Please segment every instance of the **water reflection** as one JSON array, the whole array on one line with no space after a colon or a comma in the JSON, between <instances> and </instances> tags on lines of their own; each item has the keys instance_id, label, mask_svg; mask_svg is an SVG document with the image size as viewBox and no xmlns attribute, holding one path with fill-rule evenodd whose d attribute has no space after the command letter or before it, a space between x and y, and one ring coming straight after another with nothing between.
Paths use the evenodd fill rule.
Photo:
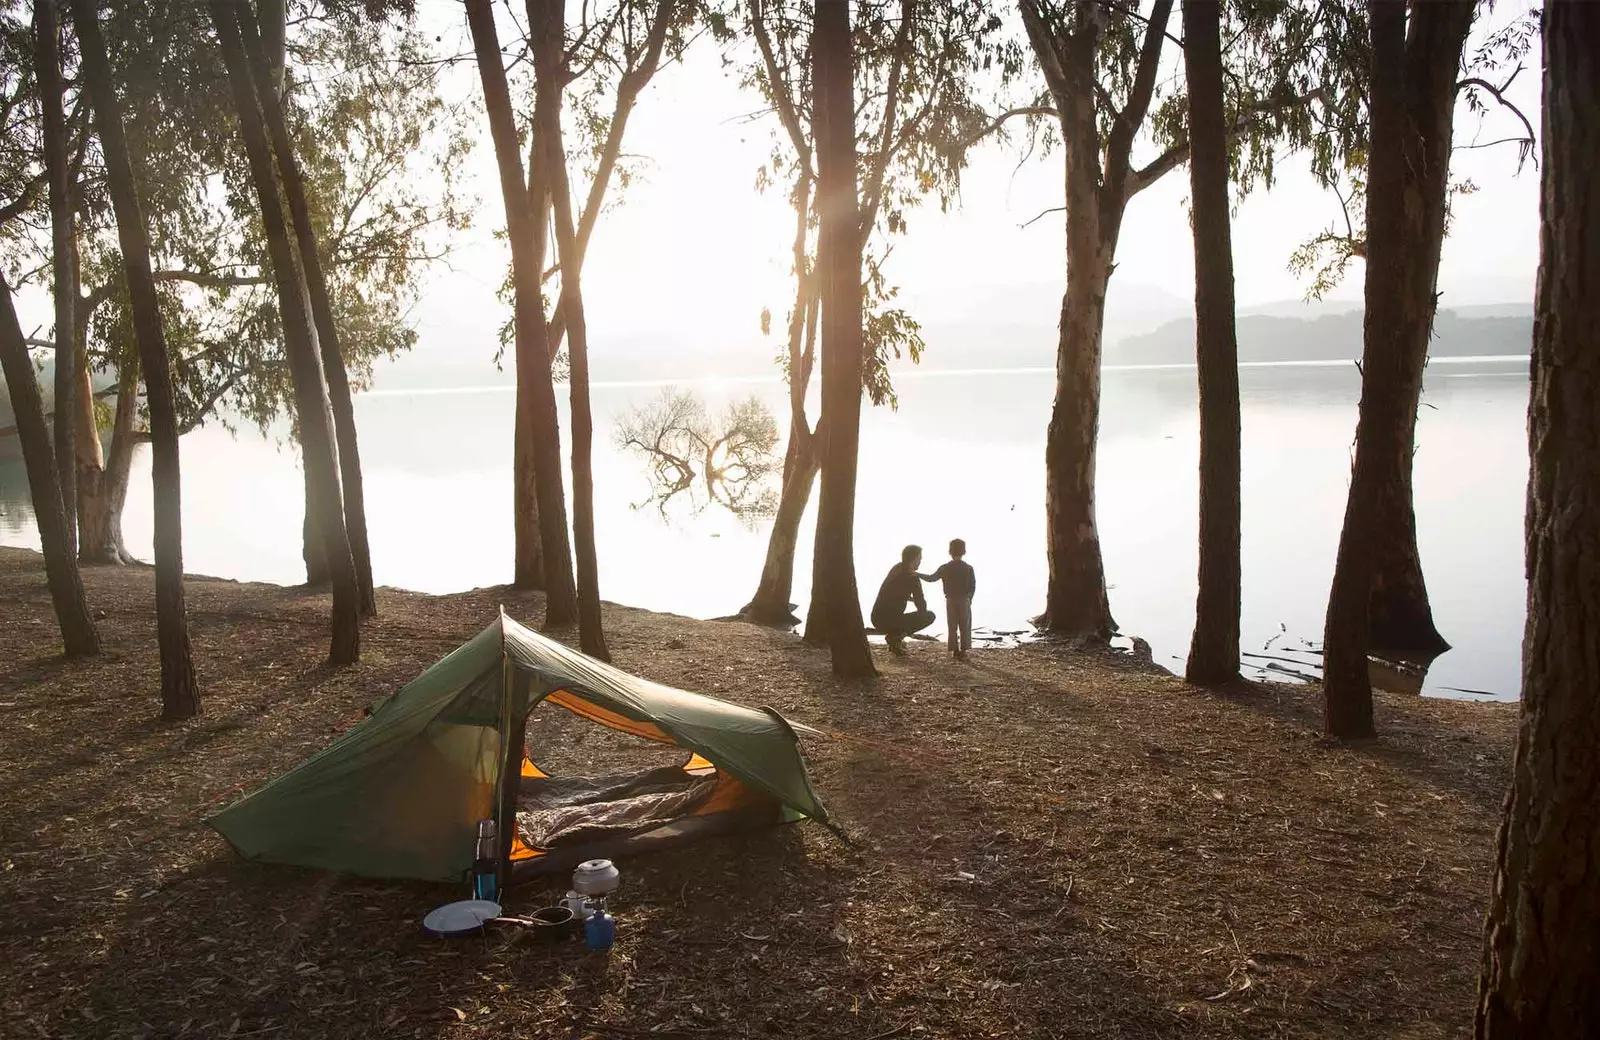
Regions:
<instances>
[{"instance_id":1,"label":"water reflection","mask_svg":"<svg viewBox=\"0 0 1600 1040\"><path fill-rule=\"evenodd\" d=\"M864 415L856 536L859 574L875 579L908 541L932 546L962 536L981 579L974 624L992 633L1023 631L1044 597L1043 433L1049 417L1053 372L909 373L900 379L900 410L871 409ZM1525 601L1521 515L1527 478L1525 359L1430 365L1415 462L1418 534L1437 624L1455 648L1417 674L1429 693L1516 696ZM1255 674L1287 678L1313 674L1347 486L1359 380L1354 365L1241 368L1243 423L1243 645ZM372 393L357 398L378 582L438 593L508 581L511 555L511 391L497 388L482 392ZM1155 662L1180 671L1191 633L1195 595L1198 440L1193 369L1107 370L1104 381L1098 503L1113 612L1122 628L1149 641ZM663 522L653 511L630 508L651 494L647 471L606 439L620 417L658 397L660 386L635 384L594 389L596 505L603 595L609 600L707 618L734 613L753 591L765 549L766 523L750 528L722 509ZM294 454L273 438L239 437L208 427L184 438L185 563L194 571L250 580L293 582L300 578L301 483ZM0 460L0 542L37 545L19 463ZM150 507L148 455L136 459L125 527L130 550L149 557ZM713 414L753 392L775 414L787 414L782 386L776 383L695 387ZM806 602L811 528L802 529L795 600Z\"/></svg>"}]
</instances>

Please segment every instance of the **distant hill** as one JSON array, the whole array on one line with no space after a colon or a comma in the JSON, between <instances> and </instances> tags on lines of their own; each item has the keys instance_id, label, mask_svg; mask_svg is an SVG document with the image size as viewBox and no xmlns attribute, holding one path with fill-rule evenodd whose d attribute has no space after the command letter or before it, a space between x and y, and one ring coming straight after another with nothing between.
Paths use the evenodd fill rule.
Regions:
<instances>
[{"instance_id":1,"label":"distant hill","mask_svg":"<svg viewBox=\"0 0 1600 1040\"><path fill-rule=\"evenodd\" d=\"M1358 359L1361 355L1363 314L1359 309L1308 319L1257 314L1241 316L1237 323L1240 362L1280 362ZM1532 316L1526 305L1486 305L1439 312L1430 353L1436 357L1468 357L1526 354L1531 350ZM1186 364L1194 362L1194 323L1192 317L1170 321L1151 332L1122 339L1105 350L1106 364Z\"/></svg>"}]
</instances>

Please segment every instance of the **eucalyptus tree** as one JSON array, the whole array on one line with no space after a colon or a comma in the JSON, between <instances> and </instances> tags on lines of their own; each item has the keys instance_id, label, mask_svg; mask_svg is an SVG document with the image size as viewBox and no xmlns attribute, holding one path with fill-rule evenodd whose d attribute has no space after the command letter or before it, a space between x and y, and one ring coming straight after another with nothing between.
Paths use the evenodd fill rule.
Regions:
<instances>
[{"instance_id":1,"label":"eucalyptus tree","mask_svg":"<svg viewBox=\"0 0 1600 1040\"><path fill-rule=\"evenodd\" d=\"M527 0L529 42L535 72L530 183L536 215L552 212L560 284L557 309L547 327L552 355L562 333L566 332L572 432L571 459L575 561L580 646L588 655L608 661L600 604L594 518L592 453L593 427L589 382L587 325L580 279L588 242L618 161L626 125L642 91L661 64L668 40L692 6L680 0L620 0L611 7L583 5L578 23L568 26L563 0ZM578 113L590 131L593 166L586 203L576 211L562 116L568 91L578 94ZM675 49L681 53L681 32Z\"/></svg>"},{"instance_id":2,"label":"eucalyptus tree","mask_svg":"<svg viewBox=\"0 0 1600 1040\"><path fill-rule=\"evenodd\" d=\"M331 664L353 664L359 659L361 594L341 503L339 457L334 441L333 420L311 313L320 288L322 307L327 308L327 294L313 241L297 255L279 195L287 194L296 225L310 231L304 184L290 148L277 95L249 4L235 0L211 0L210 8L257 197L263 233L266 238L296 402L296 418L308 486L307 511L313 531L319 536L332 581ZM343 363L335 357L335 364L342 375Z\"/></svg>"},{"instance_id":3,"label":"eucalyptus tree","mask_svg":"<svg viewBox=\"0 0 1600 1040\"><path fill-rule=\"evenodd\" d=\"M854 58L853 86L859 108L855 125L860 235L863 247L864 389L874 404L895 404L888 364L898 357L919 360L924 345L915 318L894 304L897 293L884 272L894 237L905 229L909 210L931 193L945 206L953 200L963 157L952 158L951 142L969 136L983 119L974 78L994 55L994 41L1001 22L988 5L930 0L859 3L852 27ZM728 21L742 28L736 60L743 84L758 91L776 119L772 153L757 175L760 188L787 186L795 217L791 248L794 295L785 323L784 348L779 360L789 387L788 435L781 492L757 589L742 614L765 624L792 625L794 560L801 526L822 460L806 401L817 361L816 343L821 313L817 266L818 233L816 137L813 90L813 13L810 0L746 0ZM763 331L770 327L770 312L763 312Z\"/></svg>"},{"instance_id":4,"label":"eucalyptus tree","mask_svg":"<svg viewBox=\"0 0 1600 1040\"><path fill-rule=\"evenodd\" d=\"M1439 254L1450 229L1452 199L1477 190L1471 182L1449 180L1451 153L1464 147L1518 146L1520 167L1535 147L1533 125L1506 95L1539 29L1538 11L1525 12L1502 27L1484 34L1476 46L1438 46L1426 32L1442 11L1435 8L1406 27L1404 89L1386 78L1364 94L1360 117L1361 141L1342 169L1334 168L1329 186L1341 204L1342 218L1294 250L1290 269L1310 277L1306 296L1318 299L1338 284L1356 261L1370 259L1388 272L1372 284L1379 294L1367 306L1379 316L1369 328L1381 341L1372 346L1385 359L1404 359L1400 368L1363 364L1363 382L1400 379L1398 388L1364 397L1364 420L1371 435L1382 429L1394 457L1391 463L1358 462L1348 505L1357 511L1346 525L1350 550L1341 556L1340 595L1360 586L1353 569L1366 570L1370 594L1364 633L1341 626L1332 651L1347 658L1342 671L1355 676L1368 645L1380 651L1431 658L1449 647L1434 624L1417 542L1412 485L1416 420L1438 296L1436 285ZM1483 120L1495 109L1514 131L1490 141L1455 145L1453 124L1462 105ZM1404 228L1384 228L1369 243L1367 209L1406 214ZM1402 135L1375 113L1380 105L1401 106L1407 128ZM1362 68L1368 67L1370 44L1364 18L1357 44ZM1380 188L1386 199L1372 199L1368 186Z\"/></svg>"},{"instance_id":5,"label":"eucalyptus tree","mask_svg":"<svg viewBox=\"0 0 1600 1040\"><path fill-rule=\"evenodd\" d=\"M7 385L37 524L49 591L67 657L89 656L99 651L99 636L87 604L74 553L69 494L63 495L62 471L71 472L70 455L65 466L58 466L26 338L15 311L11 284L0 269L0 371ZM49 141L66 153L64 118L52 126L48 85L59 80L59 32L53 8L36 11L32 40L21 19L0 10L0 124L8 139L0 154L0 236L24 235L46 179L50 181L50 203L60 202L54 162L33 163L40 142ZM49 223L58 230L58 208L52 204ZM62 116L58 88L53 93L58 118ZM32 89L42 82L47 89Z\"/></svg>"},{"instance_id":6,"label":"eucalyptus tree","mask_svg":"<svg viewBox=\"0 0 1600 1040\"><path fill-rule=\"evenodd\" d=\"M513 476L515 553L514 584L525 587L542 583L545 593L547 626L567 625L576 620L577 606L561 470L560 447L549 330L540 287L549 238L544 218L547 195L537 155L529 165L534 188L524 178L518 132L491 0L467 0L465 7L485 98L485 108L496 158L512 261L516 386Z\"/></svg>"},{"instance_id":7,"label":"eucalyptus tree","mask_svg":"<svg viewBox=\"0 0 1600 1040\"><path fill-rule=\"evenodd\" d=\"M77 403L74 385L78 349L73 308L76 296L74 211L69 164L70 143L65 110L60 49L61 33L56 0L34 0L35 69L50 212L55 325L60 331L54 345L54 452L69 555L77 554L74 443Z\"/></svg>"},{"instance_id":8,"label":"eucalyptus tree","mask_svg":"<svg viewBox=\"0 0 1600 1040\"><path fill-rule=\"evenodd\" d=\"M1099 639L1114 631L1095 516L1095 472L1105 300L1125 210L1133 198L1188 161L1190 149L1181 76L1162 76L1170 35L1171 0L1126 5L1079 0L1019 0L1022 23L1045 88L995 116L970 145L1014 119L1027 119L1059 147L1064 175L1066 284L1061 305L1055 398L1046 441L1047 554L1049 573L1045 609L1036 622L1048 631ZM1271 179L1277 154L1285 148L1309 148L1318 168L1331 164L1349 145L1347 109L1355 103L1346 64L1326 57L1344 13L1340 6L1278 1L1227 7L1223 31L1229 164L1238 191Z\"/></svg>"},{"instance_id":9,"label":"eucalyptus tree","mask_svg":"<svg viewBox=\"0 0 1600 1040\"><path fill-rule=\"evenodd\" d=\"M160 654L163 719L178 720L197 715L200 705L188 630L183 580L181 498L178 434L172 401L168 359L149 248L149 234L141 206L123 127L122 106L114 84L96 0L72 0L73 28L81 49L81 70L106 168L107 185L114 210L135 327L135 335L143 365L152 426L155 523L156 614Z\"/></svg>"},{"instance_id":10,"label":"eucalyptus tree","mask_svg":"<svg viewBox=\"0 0 1600 1040\"><path fill-rule=\"evenodd\" d=\"M318 338L325 379L338 383L340 359L351 388L364 386L375 362L407 349L416 339L408 316L431 265L448 254L448 234L467 225L471 213L458 194L456 173L468 148L464 107L442 101L428 43L414 30L320 10L299 12L288 38L292 57L280 102L327 285L327 313L337 334ZM209 422L270 430L291 407L292 389L261 223L236 216L257 209L248 168L233 141L237 120L203 6L120 4L109 7L104 24L115 77L128 101L127 137L149 220L157 286L174 378L174 406L180 435ZM105 203L103 167L92 143L88 160L78 165L80 281L75 320L89 365L117 370L118 390L110 448L101 458L97 437L78 437L82 557L124 561L120 516L134 444L150 439L140 405L129 299ZM7 243L24 261L44 248L37 236ZM322 552L307 552L313 582L326 574ZM89 399L88 370L78 371L79 401ZM340 469L345 483L357 475L348 464Z\"/></svg>"},{"instance_id":11,"label":"eucalyptus tree","mask_svg":"<svg viewBox=\"0 0 1600 1040\"><path fill-rule=\"evenodd\" d=\"M1187 84L1192 227L1195 263L1195 306L1200 425L1199 567L1195 625L1184 677L1192 683L1221 684L1238 677L1240 657L1241 566L1240 561L1241 428L1229 190L1230 184L1222 54L1220 0L1183 0L1184 62Z\"/></svg>"},{"instance_id":12,"label":"eucalyptus tree","mask_svg":"<svg viewBox=\"0 0 1600 1040\"><path fill-rule=\"evenodd\" d=\"M816 132L817 194L819 224L817 273L822 311L822 417L820 422L822 467L812 601L806 629L821 628L830 651L833 673L847 678L877 675L863 625L853 558L854 506L864 360L861 263L864 238L856 184L855 61L849 0L814 0L812 63L812 121Z\"/></svg>"},{"instance_id":13,"label":"eucalyptus tree","mask_svg":"<svg viewBox=\"0 0 1600 1040\"><path fill-rule=\"evenodd\" d=\"M1404 5L1370 0L1371 65L1369 158L1367 168L1367 249L1362 387L1352 477L1329 602L1324 641L1325 724L1331 734L1348 737L1370 736L1374 730L1367 652L1371 633L1375 583L1407 572L1379 566L1377 525L1400 514L1416 558L1410 475L1416 415L1435 302L1434 291L1443 236L1458 69L1474 15L1475 0L1455 0ZM1405 599L1419 607L1407 645L1437 638L1418 566L1415 571L1416 594Z\"/></svg>"},{"instance_id":14,"label":"eucalyptus tree","mask_svg":"<svg viewBox=\"0 0 1600 1040\"><path fill-rule=\"evenodd\" d=\"M99 651L99 635L87 605L79 569L68 539L68 516L58 479L58 472L31 359L13 302L11 288L0 273L0 371L4 375L12 405L42 549L48 585L67 657L91 656Z\"/></svg>"},{"instance_id":15,"label":"eucalyptus tree","mask_svg":"<svg viewBox=\"0 0 1600 1040\"><path fill-rule=\"evenodd\" d=\"M575 589L574 606L560 616L578 619L581 645L594 656L606 656L599 606L597 549L594 542L591 409L589 402L587 317L583 308L582 273L590 241L601 215L629 177L624 135L644 92L662 66L679 59L695 35L701 6L684 0L618 0L567 11L564 3L532 0L526 4L526 30L516 42L511 66L531 65L532 75L512 78L485 68L489 44L505 63L492 10L468 11L495 140L513 254L513 269L506 288L513 300L513 320L502 329L502 345L514 345L518 377L518 414L514 456L515 582L546 587L548 610ZM551 382L565 377L571 397L573 538L569 544L559 468L547 474L547 456L560 457L552 390L550 419L544 415L543 367L548 363ZM528 157L525 175L518 150L517 109L528 108ZM526 233L516 233L522 201L515 195L527 195ZM570 545L576 545L577 574L574 578ZM553 247L555 262L545 266Z\"/></svg>"}]
</instances>

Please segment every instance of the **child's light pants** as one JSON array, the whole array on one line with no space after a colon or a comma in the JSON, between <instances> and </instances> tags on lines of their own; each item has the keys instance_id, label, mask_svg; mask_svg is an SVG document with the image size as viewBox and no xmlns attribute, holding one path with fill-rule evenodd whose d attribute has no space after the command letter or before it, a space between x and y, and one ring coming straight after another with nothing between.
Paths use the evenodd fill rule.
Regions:
<instances>
[{"instance_id":1,"label":"child's light pants","mask_svg":"<svg viewBox=\"0 0 1600 1040\"><path fill-rule=\"evenodd\" d=\"M964 652L971 649L972 640L971 601L970 597L946 597L948 633L948 645L951 652Z\"/></svg>"}]
</instances>

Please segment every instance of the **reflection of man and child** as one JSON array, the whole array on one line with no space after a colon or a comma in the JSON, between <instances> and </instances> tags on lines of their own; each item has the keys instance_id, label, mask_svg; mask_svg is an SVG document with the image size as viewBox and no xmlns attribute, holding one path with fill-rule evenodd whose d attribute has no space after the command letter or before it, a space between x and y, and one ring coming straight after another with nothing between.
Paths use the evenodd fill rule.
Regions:
<instances>
[{"instance_id":1,"label":"reflection of man and child","mask_svg":"<svg viewBox=\"0 0 1600 1040\"><path fill-rule=\"evenodd\" d=\"M871 612L872 626L884 635L888 646L894 653L904 653L904 638L931 625L936 615L928 610L921 587L921 582L940 582L945 595L949 651L958 659L964 659L971 648L971 606L975 588L975 572L971 565L965 562L966 544L961 538L949 542L949 560L927 576L918 572L924 555L920 546L908 545L902 551L900 562L891 569L881 585ZM915 604L915 609L906 611L907 602Z\"/></svg>"}]
</instances>

